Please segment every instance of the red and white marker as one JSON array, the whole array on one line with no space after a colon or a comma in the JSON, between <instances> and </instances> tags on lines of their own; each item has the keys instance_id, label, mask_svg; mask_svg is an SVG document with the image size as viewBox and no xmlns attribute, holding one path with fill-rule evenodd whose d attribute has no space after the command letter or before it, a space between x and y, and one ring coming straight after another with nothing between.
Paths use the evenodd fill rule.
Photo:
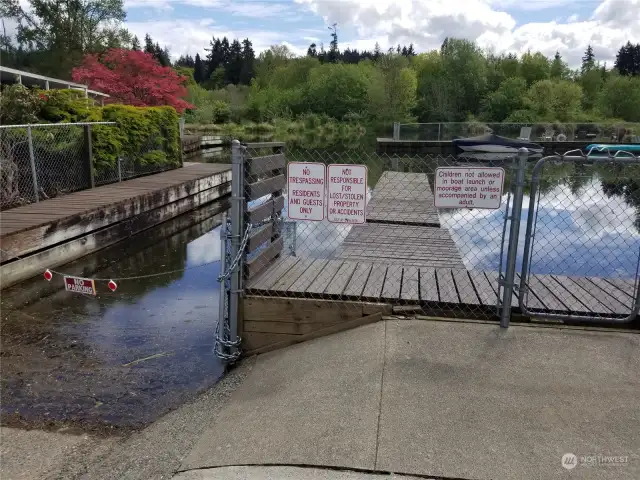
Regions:
<instances>
[{"instance_id":1,"label":"red and white marker","mask_svg":"<svg viewBox=\"0 0 640 480\"><path fill-rule=\"evenodd\" d=\"M53 276L52 272L48 269L46 271L45 269L44 276L45 280L50 281L52 280Z\"/></svg>"},{"instance_id":2,"label":"red and white marker","mask_svg":"<svg viewBox=\"0 0 640 480\"><path fill-rule=\"evenodd\" d=\"M108 287L111 291L115 291L117 288L117 283L112 280L111 279L108 283Z\"/></svg>"}]
</instances>

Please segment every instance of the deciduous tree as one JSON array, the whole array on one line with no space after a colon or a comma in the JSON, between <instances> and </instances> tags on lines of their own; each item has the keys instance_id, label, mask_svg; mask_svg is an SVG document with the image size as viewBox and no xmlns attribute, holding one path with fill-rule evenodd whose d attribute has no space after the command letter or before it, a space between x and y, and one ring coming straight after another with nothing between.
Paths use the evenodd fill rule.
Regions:
<instances>
[{"instance_id":1,"label":"deciduous tree","mask_svg":"<svg viewBox=\"0 0 640 480\"><path fill-rule=\"evenodd\" d=\"M187 94L185 86L187 78L178 74L173 68L162 66L148 53L124 49L111 49L103 55L91 54L86 56L82 65L73 69L73 80L86 84L91 88L106 93L110 95L110 102L127 104L137 106L155 106L168 105L174 107L180 114L187 108L195 108L182 98Z\"/></svg>"}]
</instances>

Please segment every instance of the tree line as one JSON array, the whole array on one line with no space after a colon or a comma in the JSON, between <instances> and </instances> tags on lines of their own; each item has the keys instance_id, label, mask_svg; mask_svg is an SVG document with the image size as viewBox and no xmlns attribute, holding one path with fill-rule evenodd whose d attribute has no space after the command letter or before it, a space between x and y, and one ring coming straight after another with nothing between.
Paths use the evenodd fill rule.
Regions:
<instances>
[{"instance_id":1,"label":"tree line","mask_svg":"<svg viewBox=\"0 0 640 480\"><path fill-rule=\"evenodd\" d=\"M251 41L213 36L203 55L183 55L172 63L170 51L147 35L142 42L121 26L125 16L122 0L28 0L30 8L24 8L18 0L0 0L0 15L17 21L17 34L10 38L3 34L0 38L1 64L60 78L70 78L73 68L81 65L88 54L105 56L113 47L148 53L159 65L173 68L188 78L187 101L199 108L198 121L269 121L309 114L323 115L340 120L358 119L384 122L414 120L422 122L479 120L499 122L574 121L599 121L603 119L640 121L640 44L625 43L616 51L614 66L608 66L597 59L590 45L585 52L580 67L571 70L558 51L551 59L539 52L499 55L484 52L474 42L455 38L446 39L438 50L418 53L412 45L399 45L384 51L377 44L373 51L340 48L336 24L331 29L329 45L312 43L304 56L296 56L284 45L274 46L256 55Z\"/></svg>"}]
</instances>

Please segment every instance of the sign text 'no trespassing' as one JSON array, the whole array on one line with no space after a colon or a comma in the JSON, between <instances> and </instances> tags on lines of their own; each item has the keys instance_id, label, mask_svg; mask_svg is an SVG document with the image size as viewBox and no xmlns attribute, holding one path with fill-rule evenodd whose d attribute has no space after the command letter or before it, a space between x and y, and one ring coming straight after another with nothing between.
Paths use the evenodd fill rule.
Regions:
<instances>
[{"instance_id":1,"label":"sign text 'no trespassing'","mask_svg":"<svg viewBox=\"0 0 640 480\"><path fill-rule=\"evenodd\" d=\"M435 174L435 184L434 188L435 204L436 208L466 208L499 209L501 203L505 172L503 168L495 167L448 167L446 168L437 168Z\"/></svg>"},{"instance_id":2,"label":"sign text 'no trespassing'","mask_svg":"<svg viewBox=\"0 0 640 480\"><path fill-rule=\"evenodd\" d=\"M320 163L298 162L290 162L288 165L288 204L287 213L289 218L296 220L303 220L320 221L324 219L325 204L326 196L325 191L326 169L324 164Z\"/></svg>"}]
</instances>

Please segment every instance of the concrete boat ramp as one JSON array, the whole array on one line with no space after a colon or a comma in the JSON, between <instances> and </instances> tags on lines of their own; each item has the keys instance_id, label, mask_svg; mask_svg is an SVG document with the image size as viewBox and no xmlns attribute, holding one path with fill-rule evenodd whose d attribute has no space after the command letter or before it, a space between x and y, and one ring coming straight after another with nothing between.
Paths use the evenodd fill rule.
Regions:
<instances>
[{"instance_id":1,"label":"concrete boat ramp","mask_svg":"<svg viewBox=\"0 0 640 480\"><path fill-rule=\"evenodd\" d=\"M239 469L219 468L237 465L272 465L343 468L356 472L390 472L434 478L477 479L511 479L600 478L640 479L640 356L640 336L633 333L513 325L507 332L485 323L391 319L259 356L253 369L198 440L183 462L177 479L235 478L338 478L342 476L288 476L264 469ZM576 454L578 464L571 471L560 464L564 454ZM622 457L617 464L603 465L604 457Z\"/></svg>"}]
</instances>

